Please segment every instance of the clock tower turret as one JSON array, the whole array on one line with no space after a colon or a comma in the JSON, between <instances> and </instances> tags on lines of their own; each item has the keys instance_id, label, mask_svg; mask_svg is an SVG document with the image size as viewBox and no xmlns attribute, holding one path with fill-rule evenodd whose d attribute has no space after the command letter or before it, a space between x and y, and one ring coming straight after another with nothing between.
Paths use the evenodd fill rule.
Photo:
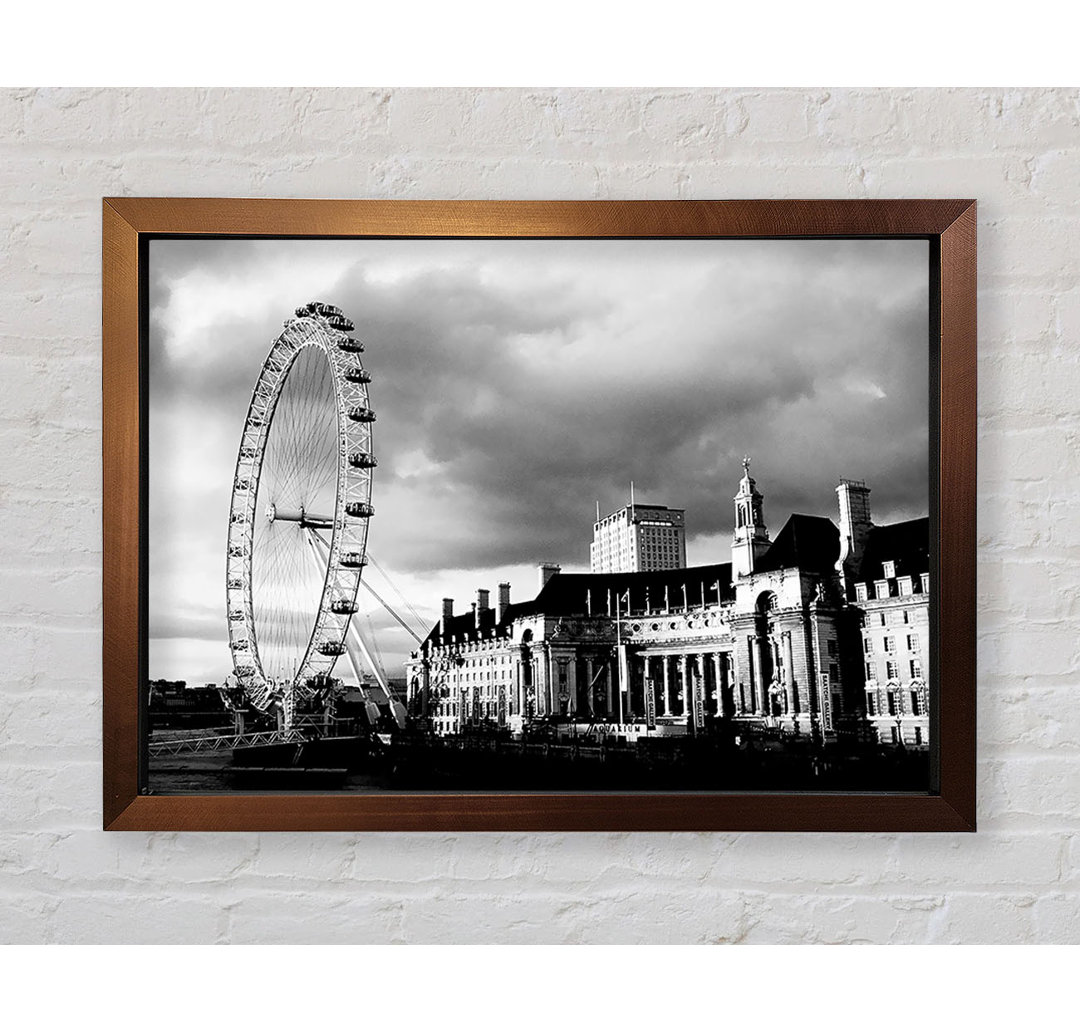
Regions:
<instances>
[{"instance_id":1,"label":"clock tower turret","mask_svg":"<svg viewBox=\"0 0 1080 1033\"><path fill-rule=\"evenodd\" d=\"M767 550L771 544L763 516L763 495L757 490L755 481L750 475L750 456L743 458L744 475L740 482L738 494L734 497L735 507L735 524L732 542L732 578L736 579L753 572L756 563Z\"/></svg>"}]
</instances>

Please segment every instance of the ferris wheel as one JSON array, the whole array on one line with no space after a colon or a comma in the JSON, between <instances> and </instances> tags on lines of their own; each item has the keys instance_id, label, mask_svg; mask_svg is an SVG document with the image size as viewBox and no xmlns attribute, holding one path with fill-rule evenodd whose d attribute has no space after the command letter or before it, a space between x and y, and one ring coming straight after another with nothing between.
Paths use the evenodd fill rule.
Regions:
<instances>
[{"instance_id":1,"label":"ferris wheel","mask_svg":"<svg viewBox=\"0 0 1080 1033\"><path fill-rule=\"evenodd\" d=\"M247 701L260 710L280 708L288 727L297 702L326 693L336 661L346 655L362 685L361 660L389 696L385 678L355 626L358 590L366 562L373 472L372 424L376 421L367 396L371 377L359 358L364 346L352 336L354 324L335 306L314 301L297 309L271 347L256 380L240 442L233 483L228 532L226 579L227 616L234 677Z\"/></svg>"}]
</instances>

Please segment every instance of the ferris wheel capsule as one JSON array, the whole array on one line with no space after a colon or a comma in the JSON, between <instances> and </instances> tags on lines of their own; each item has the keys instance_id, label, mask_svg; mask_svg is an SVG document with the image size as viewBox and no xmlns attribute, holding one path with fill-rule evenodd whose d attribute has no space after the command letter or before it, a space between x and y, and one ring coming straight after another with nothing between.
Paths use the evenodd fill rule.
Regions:
<instances>
[{"instance_id":1,"label":"ferris wheel capsule","mask_svg":"<svg viewBox=\"0 0 1080 1033\"><path fill-rule=\"evenodd\" d=\"M350 466L361 469L371 469L377 466L377 460L373 454L365 452L353 452L349 454L348 459Z\"/></svg>"},{"instance_id":2,"label":"ferris wheel capsule","mask_svg":"<svg viewBox=\"0 0 1080 1033\"><path fill-rule=\"evenodd\" d=\"M262 711L279 705L288 723L298 701L315 693L311 686L329 684L333 667L346 650L345 643L366 559L374 459L368 388L371 379L355 356L340 347L342 336L355 328L339 309L321 301L299 306L273 343L258 373L238 449L226 548L226 613L236 682L249 703ZM359 520L336 519L339 511Z\"/></svg>"}]
</instances>

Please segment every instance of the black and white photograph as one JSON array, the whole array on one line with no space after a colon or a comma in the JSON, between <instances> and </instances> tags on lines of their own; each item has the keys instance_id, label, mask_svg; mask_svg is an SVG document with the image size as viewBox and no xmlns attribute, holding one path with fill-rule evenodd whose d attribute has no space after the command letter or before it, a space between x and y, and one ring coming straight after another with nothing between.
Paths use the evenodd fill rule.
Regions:
<instances>
[{"instance_id":1,"label":"black and white photograph","mask_svg":"<svg viewBox=\"0 0 1080 1033\"><path fill-rule=\"evenodd\" d=\"M930 251L927 239L213 239L152 239L148 259L146 790L149 794L284 793L930 791L933 785L934 626L931 572Z\"/></svg>"}]
</instances>

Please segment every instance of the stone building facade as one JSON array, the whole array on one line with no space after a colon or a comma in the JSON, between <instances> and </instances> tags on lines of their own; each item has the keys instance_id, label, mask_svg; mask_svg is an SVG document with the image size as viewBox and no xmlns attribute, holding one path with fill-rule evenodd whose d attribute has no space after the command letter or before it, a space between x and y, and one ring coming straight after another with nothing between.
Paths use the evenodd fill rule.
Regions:
<instances>
[{"instance_id":1,"label":"stone building facade","mask_svg":"<svg viewBox=\"0 0 1080 1033\"><path fill-rule=\"evenodd\" d=\"M928 519L875 528L870 519L869 490L861 482L843 481L838 487L840 527L827 518L794 514L772 540L764 521L763 500L746 462L737 494L730 563L629 572L564 573L551 564L541 565L539 593L529 601L511 604L509 584L501 584L495 608L481 589L469 613L455 615L452 600L444 600L442 619L406 664L410 708L430 719L437 734L452 734L482 722L519 731L529 722L550 717L600 724L624 736L698 734L722 716L736 728L827 739L846 733L876 737L880 742L922 745L929 743L929 582Z\"/></svg>"},{"instance_id":2,"label":"stone building facade","mask_svg":"<svg viewBox=\"0 0 1080 1033\"><path fill-rule=\"evenodd\" d=\"M930 700L931 658L929 646L931 637L929 556L924 521L913 521L873 530L855 591L855 605L862 617L866 720L874 727L880 741L919 746L927 742Z\"/></svg>"}]
</instances>

